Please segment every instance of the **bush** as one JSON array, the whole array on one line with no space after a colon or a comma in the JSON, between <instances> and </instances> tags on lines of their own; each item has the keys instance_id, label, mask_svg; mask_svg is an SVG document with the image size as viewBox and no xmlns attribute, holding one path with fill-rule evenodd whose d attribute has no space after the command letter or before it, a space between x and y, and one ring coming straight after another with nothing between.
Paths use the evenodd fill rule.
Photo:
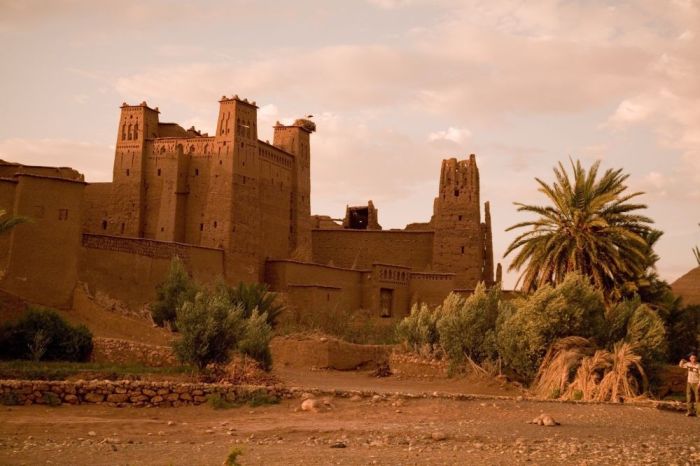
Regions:
<instances>
[{"instance_id":1,"label":"bush","mask_svg":"<svg viewBox=\"0 0 700 466\"><path fill-rule=\"evenodd\" d=\"M408 349L417 353L426 353L431 354L435 351L439 344L439 334L437 328L437 322L440 316L440 308L432 310L424 303L419 304L417 303L413 305L409 316L401 320L396 329L397 339L405 345ZM462 299L460 296L452 294L446 299L456 301Z\"/></svg>"},{"instance_id":2,"label":"bush","mask_svg":"<svg viewBox=\"0 0 700 466\"><path fill-rule=\"evenodd\" d=\"M218 294L212 294L201 290L196 295L193 301L186 301L177 312L176 324L181 336L173 345L176 356L183 362L193 364L201 372L209 363L226 363L230 358L230 353L237 348L239 342L243 338L246 328L242 309L235 307L231 307L229 302Z\"/></svg>"},{"instance_id":3,"label":"bush","mask_svg":"<svg viewBox=\"0 0 700 466\"><path fill-rule=\"evenodd\" d=\"M162 326L169 325L174 328L177 315L177 311L185 301L192 301L197 292L197 287L189 275L181 259L177 255L172 259L168 273L164 281L157 286L156 293L157 294L156 301L150 305L150 311L154 321L157 325Z\"/></svg>"},{"instance_id":4,"label":"bush","mask_svg":"<svg viewBox=\"0 0 700 466\"><path fill-rule=\"evenodd\" d=\"M72 326L56 312L48 309L31 308L17 323L3 325L0 329L0 358L7 359L55 360L70 361L87 361L93 349L92 334L85 325Z\"/></svg>"},{"instance_id":5,"label":"bush","mask_svg":"<svg viewBox=\"0 0 700 466\"><path fill-rule=\"evenodd\" d=\"M690 351L700 351L700 306L692 306L682 307L679 305L671 309L666 321L669 346L669 357L671 361L675 363L682 358L685 358Z\"/></svg>"},{"instance_id":6,"label":"bush","mask_svg":"<svg viewBox=\"0 0 700 466\"><path fill-rule=\"evenodd\" d=\"M245 330L244 335L238 346L239 352L254 359L259 362L261 366L265 371L269 371L272 366L272 358L269 346L270 341L272 337L272 329L268 322L268 318L266 313L260 313L256 308L252 314L245 322Z\"/></svg>"},{"instance_id":7,"label":"bush","mask_svg":"<svg viewBox=\"0 0 700 466\"><path fill-rule=\"evenodd\" d=\"M627 325L627 332L624 340L632 345L634 352L640 356L643 364L652 364L661 362L666 359L668 348L664 323L657 313L645 305L639 305L631 316Z\"/></svg>"},{"instance_id":8,"label":"bush","mask_svg":"<svg viewBox=\"0 0 700 466\"><path fill-rule=\"evenodd\" d=\"M248 284L241 282L236 286L232 287L221 281L217 287L217 293L225 297L229 302L232 307L239 306L243 311L243 315L246 319L250 317L256 309L262 314L266 314L266 318L268 323L271 327L275 326L279 315L284 310L284 306L278 303L276 293L270 292L267 284L263 283L256 283Z\"/></svg>"},{"instance_id":9,"label":"bush","mask_svg":"<svg viewBox=\"0 0 700 466\"><path fill-rule=\"evenodd\" d=\"M437 327L441 346L452 363L457 364L463 362L466 356L479 364L487 359L495 359L497 355L495 336L496 321L499 313L500 290L495 287L487 291L484 283L479 283L474 293L466 299L450 294L443 304L441 316L437 322Z\"/></svg>"},{"instance_id":10,"label":"bush","mask_svg":"<svg viewBox=\"0 0 700 466\"><path fill-rule=\"evenodd\" d=\"M560 338L574 335L586 338L593 338L600 342L606 340L603 296L584 277L570 273L561 284L555 288L545 286L526 298L513 301L512 305L504 306L497 323L497 341L498 351L505 365L517 375L527 380L531 380L540 365L547 350L554 341Z\"/></svg>"}]
</instances>

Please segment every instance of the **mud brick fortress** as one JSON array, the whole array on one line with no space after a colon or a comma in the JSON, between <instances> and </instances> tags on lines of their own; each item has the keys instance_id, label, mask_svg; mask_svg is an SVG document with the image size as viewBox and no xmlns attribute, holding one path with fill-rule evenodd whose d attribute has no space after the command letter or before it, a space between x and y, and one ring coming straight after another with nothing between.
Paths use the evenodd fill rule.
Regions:
<instances>
[{"instance_id":1,"label":"mud brick fortress","mask_svg":"<svg viewBox=\"0 0 700 466\"><path fill-rule=\"evenodd\" d=\"M478 171L474 154L467 160L447 159L441 163L439 188L430 222L409 224L404 230L382 230L374 203L348 208L342 221L310 213L311 137L317 126L308 119L298 119L291 125L276 124L272 144L258 140L256 103L235 96L221 98L215 135L210 135L172 123L160 123L158 107L122 104L117 133L112 183L86 183L80 173L70 168L28 166L0 161L0 206L10 214L30 217L32 222L17 226L11 234L0 237L0 288L37 303L57 307L71 307L77 290L93 296L99 294L132 306L142 306L154 298L156 285L163 280L173 256L181 257L195 280L210 284L222 278L229 283L266 282L298 309L368 309L378 316L403 316L414 302L440 303L451 290L470 291L482 280L489 286L495 282L490 213L487 202L482 222Z\"/></svg>"}]
</instances>

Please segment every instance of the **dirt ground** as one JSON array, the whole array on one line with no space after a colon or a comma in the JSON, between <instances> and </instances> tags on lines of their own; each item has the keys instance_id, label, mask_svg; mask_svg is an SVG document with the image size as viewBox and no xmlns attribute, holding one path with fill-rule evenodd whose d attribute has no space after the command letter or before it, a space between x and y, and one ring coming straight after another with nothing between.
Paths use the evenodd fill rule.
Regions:
<instances>
[{"instance_id":1,"label":"dirt ground","mask_svg":"<svg viewBox=\"0 0 700 466\"><path fill-rule=\"evenodd\" d=\"M439 399L398 400L386 395L381 401L341 399L331 399L332 410L316 413L299 411L300 400L285 400L279 405L214 410L208 406L180 408L113 408L97 406L25 407L3 407L0 413L0 465L38 464L145 465L221 465L232 447L240 447L244 453L238 458L241 465L320 465L379 464L383 465L526 464L700 464L700 419L686 417L679 413L622 405L581 405L509 400L487 401L455 401ZM562 423L556 427L542 427L525 423L545 411Z\"/></svg>"}]
</instances>

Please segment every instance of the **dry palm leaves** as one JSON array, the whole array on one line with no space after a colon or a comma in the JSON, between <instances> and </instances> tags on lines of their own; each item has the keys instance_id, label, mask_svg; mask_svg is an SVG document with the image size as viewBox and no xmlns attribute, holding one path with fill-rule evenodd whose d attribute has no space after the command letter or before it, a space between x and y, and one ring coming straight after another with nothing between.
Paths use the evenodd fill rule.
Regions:
<instances>
[{"instance_id":1,"label":"dry palm leaves","mask_svg":"<svg viewBox=\"0 0 700 466\"><path fill-rule=\"evenodd\" d=\"M534 392L541 396L568 399L594 401L617 401L637 397L641 389L646 390L646 377L641 364L641 357L635 353L635 346L628 343L619 342L614 345L612 352L595 348L589 340L579 337L569 337L558 340L550 347L539 370L533 386ZM642 387L639 386L638 378L642 380Z\"/></svg>"},{"instance_id":2,"label":"dry palm leaves","mask_svg":"<svg viewBox=\"0 0 700 466\"><path fill-rule=\"evenodd\" d=\"M553 343L547 352L539 369L533 384L534 391L541 396L558 398L565 391L576 368L586 356L593 354L595 348L589 340L578 336L571 336L557 340Z\"/></svg>"}]
</instances>

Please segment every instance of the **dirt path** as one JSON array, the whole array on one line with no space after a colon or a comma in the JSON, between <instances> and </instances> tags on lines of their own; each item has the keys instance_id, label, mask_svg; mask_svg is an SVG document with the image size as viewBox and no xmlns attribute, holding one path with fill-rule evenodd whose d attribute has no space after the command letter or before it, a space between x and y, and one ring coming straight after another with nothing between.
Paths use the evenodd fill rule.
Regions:
<instances>
[{"instance_id":1,"label":"dirt path","mask_svg":"<svg viewBox=\"0 0 700 466\"><path fill-rule=\"evenodd\" d=\"M444 464L700 464L698 444L700 420L675 413L631 406L585 405L507 401L486 402L427 399L396 401L387 396L383 401L332 400L334 407L330 412L314 413L298 411L299 400L285 401L278 405L255 408L244 407L218 411L206 406L182 408L120 409L96 406L26 407L4 407L0 412L0 465L41 464L220 465L232 447L242 447L241 465ZM540 427L524 423L544 410L563 424L558 427ZM340 441L346 448L331 448Z\"/></svg>"},{"instance_id":2,"label":"dirt path","mask_svg":"<svg viewBox=\"0 0 700 466\"><path fill-rule=\"evenodd\" d=\"M326 390L340 389L350 391L371 391L381 393L393 393L397 392L414 394L421 393L431 393L435 391L450 393L465 393L481 395L493 395L516 396L522 392L511 385L502 383L495 379L459 377L449 379L441 378L405 378L393 376L380 378L372 376L369 371L349 371L311 370L296 368L275 368L272 373L288 386L315 388Z\"/></svg>"}]
</instances>

